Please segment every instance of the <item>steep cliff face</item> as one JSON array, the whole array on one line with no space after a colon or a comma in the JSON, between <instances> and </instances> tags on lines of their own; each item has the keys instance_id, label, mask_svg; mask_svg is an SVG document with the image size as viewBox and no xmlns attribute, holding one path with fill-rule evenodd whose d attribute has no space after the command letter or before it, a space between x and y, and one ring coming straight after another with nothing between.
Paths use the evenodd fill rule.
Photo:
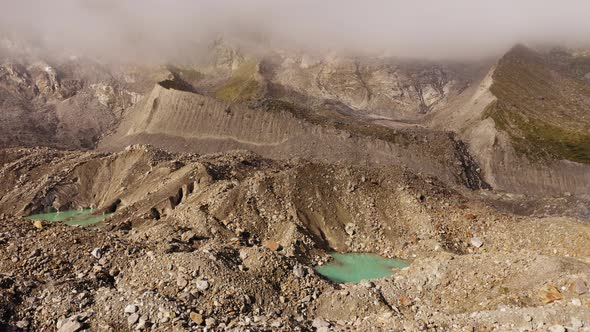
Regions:
<instances>
[{"instance_id":1,"label":"steep cliff face","mask_svg":"<svg viewBox=\"0 0 590 332\"><path fill-rule=\"evenodd\" d=\"M407 120L419 120L426 114L441 108L458 95L470 84L473 75L480 63L467 63L461 68L451 63L422 61L407 61L396 59L380 59L361 57L354 58L333 56L312 61L307 57L303 57L280 58L280 62L275 67L271 81L299 93L323 100L336 100L362 113L378 115Z\"/></svg>"},{"instance_id":2,"label":"steep cliff face","mask_svg":"<svg viewBox=\"0 0 590 332\"><path fill-rule=\"evenodd\" d=\"M552 57L535 52L522 46L517 46L501 59L494 74L494 82L490 90L499 100L490 105L484 116L493 119L499 129L508 134L517 152L533 160L569 160L574 162L590 164L590 84L581 80L552 62ZM572 60L572 67L576 68Z\"/></svg>"},{"instance_id":3,"label":"steep cliff face","mask_svg":"<svg viewBox=\"0 0 590 332\"><path fill-rule=\"evenodd\" d=\"M27 215L43 212L88 208L111 213L131 206L145 213L155 208L160 214L168 211L180 203L183 199L211 178L202 164L186 165L165 152L143 146L133 146L120 152L108 155L90 152L83 153L60 151L48 149L10 149L2 150L1 158L9 161L0 166L0 173L2 177L0 181L0 205L4 213Z\"/></svg>"},{"instance_id":4,"label":"steep cliff face","mask_svg":"<svg viewBox=\"0 0 590 332\"><path fill-rule=\"evenodd\" d=\"M486 61L455 63L340 55L320 56L273 51L260 54L249 54L219 40L211 47L211 57L206 65L151 67L101 64L88 59L43 60L33 57L5 57L0 67L0 147L45 145L62 148L91 148L106 134L100 148L112 150L134 143L148 143L178 151L215 152L246 148L272 158L302 157L334 161L401 164L440 177L448 182L460 182L474 188L485 187L485 182L500 190L533 193L583 193L589 184L590 146L589 120L590 98L590 62L586 53L557 50L541 53L519 46L511 50L491 69Z\"/></svg>"},{"instance_id":5,"label":"steep cliff face","mask_svg":"<svg viewBox=\"0 0 590 332\"><path fill-rule=\"evenodd\" d=\"M135 103L155 82L165 79L167 70L160 68L140 68L132 66L104 65L90 59L72 58L43 58L31 55L18 57L11 55L0 56L0 147L25 146L46 146L73 149L86 149L94 147L101 135L116 125L122 111Z\"/></svg>"},{"instance_id":6,"label":"steep cliff face","mask_svg":"<svg viewBox=\"0 0 590 332\"><path fill-rule=\"evenodd\" d=\"M523 46L517 46L507 53L478 85L466 91L464 98L460 98L430 119L430 126L454 129L469 143L471 152L477 157L485 178L495 189L532 195L555 194L567 192L585 196L590 183L590 167L588 163L590 144L590 85L582 79L585 61L572 55L567 56L536 52Z\"/></svg>"},{"instance_id":7,"label":"steep cliff face","mask_svg":"<svg viewBox=\"0 0 590 332\"><path fill-rule=\"evenodd\" d=\"M208 63L195 66L195 70L202 73L204 79L194 84L201 93L226 101L245 102L264 97L280 98L306 104L329 101L341 103L361 115L384 116L398 120L419 121L427 114L442 108L462 93L474 81L478 79L483 68L489 66L488 60L459 62L401 59L392 57L352 56L341 54L315 55L281 50L251 51L243 50L219 39L211 48Z\"/></svg>"},{"instance_id":8,"label":"steep cliff face","mask_svg":"<svg viewBox=\"0 0 590 332\"><path fill-rule=\"evenodd\" d=\"M270 158L309 158L334 162L371 164L390 163L404 165L438 177L447 182L478 188L486 184L472 179L480 177L470 158L464 158L465 151L459 148L453 135L445 132L424 129L396 130L363 122L345 116L335 119L331 116L320 118L315 111L303 110L291 104L270 100L252 108L220 101L213 98L189 92L170 89L157 85L150 94L127 112L117 131L103 140L100 145L101 149L116 150L130 144L146 143L173 151L187 151L200 153L225 151L233 149L248 149Z\"/></svg>"}]
</instances>

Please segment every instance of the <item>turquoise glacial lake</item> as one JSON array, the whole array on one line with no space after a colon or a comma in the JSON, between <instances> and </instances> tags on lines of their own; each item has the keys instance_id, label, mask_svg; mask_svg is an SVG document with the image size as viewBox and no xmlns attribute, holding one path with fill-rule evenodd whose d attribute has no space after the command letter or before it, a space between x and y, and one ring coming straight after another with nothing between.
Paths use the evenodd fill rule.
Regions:
<instances>
[{"instance_id":1,"label":"turquoise glacial lake","mask_svg":"<svg viewBox=\"0 0 590 332\"><path fill-rule=\"evenodd\" d=\"M32 215L27 218L33 220L40 220L52 222L63 222L68 225L73 226L86 226L94 224L102 221L112 214L94 214L92 209L84 209L82 210L72 210L60 212L55 212L40 214Z\"/></svg>"},{"instance_id":2,"label":"turquoise glacial lake","mask_svg":"<svg viewBox=\"0 0 590 332\"><path fill-rule=\"evenodd\" d=\"M365 253L331 253L333 259L331 262L315 268L317 273L335 282L342 283L355 283L365 279L375 279L389 276L394 274L394 269L398 269L410 266L407 261L399 259L393 259L385 258L375 254Z\"/></svg>"}]
</instances>

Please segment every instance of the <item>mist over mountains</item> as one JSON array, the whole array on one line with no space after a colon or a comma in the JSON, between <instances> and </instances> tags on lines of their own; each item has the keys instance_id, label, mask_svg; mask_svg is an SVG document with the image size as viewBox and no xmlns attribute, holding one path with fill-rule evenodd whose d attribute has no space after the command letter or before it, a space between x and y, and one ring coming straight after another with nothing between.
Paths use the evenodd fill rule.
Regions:
<instances>
[{"instance_id":1,"label":"mist over mountains","mask_svg":"<svg viewBox=\"0 0 590 332\"><path fill-rule=\"evenodd\" d=\"M53 1L27 0L5 4L0 14L0 30L13 39L26 39L46 50L133 60L165 60L197 56L213 39L223 36L248 46L264 50L280 48L314 51L360 52L424 58L489 56L504 52L515 42L534 44L558 43L569 46L588 45L583 32L590 31L590 21L586 18L590 5L587 1L571 0L565 4L557 1L510 1L478 2L463 0L410 2L373 0L366 2L345 0L310 1L231 0L221 1L153 0L139 1L89 0L83 1L75 0Z\"/></svg>"},{"instance_id":2,"label":"mist over mountains","mask_svg":"<svg viewBox=\"0 0 590 332\"><path fill-rule=\"evenodd\" d=\"M588 1L368 0L5 0L0 7L0 331L156 331L590 331L590 26Z\"/></svg>"}]
</instances>

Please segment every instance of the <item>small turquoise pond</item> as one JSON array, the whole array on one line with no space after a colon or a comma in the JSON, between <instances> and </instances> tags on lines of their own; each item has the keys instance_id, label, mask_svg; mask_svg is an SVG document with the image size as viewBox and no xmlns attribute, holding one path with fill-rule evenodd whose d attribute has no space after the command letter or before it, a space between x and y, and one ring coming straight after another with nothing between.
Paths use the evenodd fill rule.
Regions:
<instances>
[{"instance_id":1,"label":"small turquoise pond","mask_svg":"<svg viewBox=\"0 0 590 332\"><path fill-rule=\"evenodd\" d=\"M395 272L391 269L397 268L397 269L409 266L409 262L399 259L388 259L375 254L363 253L349 253L345 254L337 253L332 253L333 261L321 266L316 267L317 273L335 282L342 283L355 283L365 279L374 279L389 276Z\"/></svg>"},{"instance_id":2,"label":"small turquoise pond","mask_svg":"<svg viewBox=\"0 0 590 332\"><path fill-rule=\"evenodd\" d=\"M33 220L40 220L54 222L64 222L68 225L73 226L85 226L97 223L107 218L110 214L93 214L93 209L85 209L81 210L72 210L60 212L56 212L32 215L27 218Z\"/></svg>"}]
</instances>

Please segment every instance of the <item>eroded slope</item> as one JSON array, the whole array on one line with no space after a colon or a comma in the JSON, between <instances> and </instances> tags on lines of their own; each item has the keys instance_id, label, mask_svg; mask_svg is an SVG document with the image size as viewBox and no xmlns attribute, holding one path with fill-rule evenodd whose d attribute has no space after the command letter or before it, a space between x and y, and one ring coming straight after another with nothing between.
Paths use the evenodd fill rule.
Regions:
<instances>
[{"instance_id":1,"label":"eroded slope","mask_svg":"<svg viewBox=\"0 0 590 332\"><path fill-rule=\"evenodd\" d=\"M148 328L155 331L182 331L206 327L221 330L306 330L317 328L364 330L400 330L427 329L443 331L468 328L505 330L562 327L574 330L590 320L588 301L590 231L587 224L565 219L532 219L500 214L449 189L435 179L394 167L346 167L303 161L276 162L248 153L207 155L169 154L141 145L116 154L76 154L47 150L4 150L4 168L17 176L3 178L0 223L0 326L6 330L17 326L37 330L51 330L68 327L125 331ZM411 265L394 276L357 284L334 284L314 273L313 266L328 259L327 253L333 250L371 252L410 260ZM75 209L93 203L104 207L116 197L122 198L114 215L97 228L72 228L46 224L36 228L31 222L13 215L25 215L28 198L34 206L47 207L63 202ZM42 173L52 182L34 181ZM20 178L30 178L31 182L19 183ZM125 185L124 194L119 193L118 186ZM110 176L111 187L102 182ZM159 206L162 198L171 204ZM160 215L151 213L155 206Z\"/></svg>"},{"instance_id":2,"label":"eroded slope","mask_svg":"<svg viewBox=\"0 0 590 332\"><path fill-rule=\"evenodd\" d=\"M173 151L205 153L235 149L247 149L261 154L266 157L286 159L298 157L337 162L396 164L403 165L422 172L435 175L447 182L460 184L474 189L487 186L480 179L476 165L460 141L450 133L417 128L401 129L397 130L364 122L349 116L340 114L340 118L305 109L290 103L274 100L263 101L251 107L221 101L199 94L168 88L158 84L150 95L126 112L124 119L115 133L102 141L100 147L104 150L118 150L129 144L146 143Z\"/></svg>"}]
</instances>

